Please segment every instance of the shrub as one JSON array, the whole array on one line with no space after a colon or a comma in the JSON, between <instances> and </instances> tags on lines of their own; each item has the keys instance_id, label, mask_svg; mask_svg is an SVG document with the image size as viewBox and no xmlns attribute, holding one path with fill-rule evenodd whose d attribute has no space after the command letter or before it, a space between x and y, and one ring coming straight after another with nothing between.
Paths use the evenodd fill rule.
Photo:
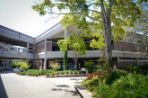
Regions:
<instances>
[{"instance_id":1,"label":"shrub","mask_svg":"<svg viewBox=\"0 0 148 98\"><path fill-rule=\"evenodd\" d=\"M89 71L87 72L92 73L94 70L94 66L93 68L94 62L89 60L90 61L86 61L84 65L84 67Z\"/></svg>"},{"instance_id":2,"label":"shrub","mask_svg":"<svg viewBox=\"0 0 148 98\"><path fill-rule=\"evenodd\" d=\"M63 72L62 70L61 75L64 75L64 71Z\"/></svg>"},{"instance_id":3,"label":"shrub","mask_svg":"<svg viewBox=\"0 0 148 98\"><path fill-rule=\"evenodd\" d=\"M74 73L74 71L69 70L69 75L73 75Z\"/></svg>"},{"instance_id":4,"label":"shrub","mask_svg":"<svg viewBox=\"0 0 148 98\"><path fill-rule=\"evenodd\" d=\"M20 68L25 70L29 68L29 66L26 62L19 60L13 60L11 65L12 65L13 68Z\"/></svg>"},{"instance_id":5,"label":"shrub","mask_svg":"<svg viewBox=\"0 0 148 98\"><path fill-rule=\"evenodd\" d=\"M14 61L14 59L11 64L12 67L15 68L19 68L20 66L18 61Z\"/></svg>"},{"instance_id":6,"label":"shrub","mask_svg":"<svg viewBox=\"0 0 148 98\"><path fill-rule=\"evenodd\" d=\"M81 82L81 85L90 91L94 91L95 89L99 84L99 80L96 76L95 78L90 78L92 79L89 78Z\"/></svg>"},{"instance_id":7,"label":"shrub","mask_svg":"<svg viewBox=\"0 0 148 98\"><path fill-rule=\"evenodd\" d=\"M41 75L47 75L53 71L51 70L42 70L41 73Z\"/></svg>"},{"instance_id":8,"label":"shrub","mask_svg":"<svg viewBox=\"0 0 148 98\"><path fill-rule=\"evenodd\" d=\"M65 70L64 73L65 75L69 75L69 70Z\"/></svg>"},{"instance_id":9,"label":"shrub","mask_svg":"<svg viewBox=\"0 0 148 98\"><path fill-rule=\"evenodd\" d=\"M52 71L51 76L55 76L56 74L57 73L53 72Z\"/></svg>"},{"instance_id":10,"label":"shrub","mask_svg":"<svg viewBox=\"0 0 148 98\"><path fill-rule=\"evenodd\" d=\"M115 81L110 85L104 83L100 83L99 86L100 87L97 87L95 94L95 98L147 98L148 96L148 74L147 76L134 74L130 74L128 75L120 78Z\"/></svg>"},{"instance_id":11,"label":"shrub","mask_svg":"<svg viewBox=\"0 0 148 98\"><path fill-rule=\"evenodd\" d=\"M75 70L74 69L74 74L77 75L79 74L79 71Z\"/></svg>"},{"instance_id":12,"label":"shrub","mask_svg":"<svg viewBox=\"0 0 148 98\"><path fill-rule=\"evenodd\" d=\"M20 68L25 70L29 68L29 65L25 62L19 62L20 66Z\"/></svg>"},{"instance_id":13,"label":"shrub","mask_svg":"<svg viewBox=\"0 0 148 98\"><path fill-rule=\"evenodd\" d=\"M19 74L24 75L34 76L38 76L42 74L42 71L35 69L30 69L22 72L17 73Z\"/></svg>"},{"instance_id":14,"label":"shrub","mask_svg":"<svg viewBox=\"0 0 148 98\"><path fill-rule=\"evenodd\" d=\"M112 71L107 73L104 77L105 79L105 83L110 84L111 84L117 79L118 79L122 76L126 76L128 74L124 71L115 69L115 70Z\"/></svg>"},{"instance_id":15,"label":"shrub","mask_svg":"<svg viewBox=\"0 0 148 98\"><path fill-rule=\"evenodd\" d=\"M53 63L49 65L51 66L53 70L58 70L60 67L61 66L57 63Z\"/></svg>"},{"instance_id":16,"label":"shrub","mask_svg":"<svg viewBox=\"0 0 148 98\"><path fill-rule=\"evenodd\" d=\"M148 74L148 64L144 64L146 65L139 66L140 71L139 69L140 72L138 72L145 75Z\"/></svg>"},{"instance_id":17,"label":"shrub","mask_svg":"<svg viewBox=\"0 0 148 98\"><path fill-rule=\"evenodd\" d=\"M44 70L32 69L28 69L30 70L26 70L22 72L18 72L18 74L23 75L36 76L44 75L51 76L61 76L66 75L64 76L70 75L74 75L75 73L75 72L79 73L79 71L70 71L68 70L62 71L48 70Z\"/></svg>"},{"instance_id":18,"label":"shrub","mask_svg":"<svg viewBox=\"0 0 148 98\"><path fill-rule=\"evenodd\" d=\"M145 75L148 74L148 65L147 64L145 65L140 65L142 66L135 65L121 66L120 65L119 69L124 70L130 73L134 73L143 74Z\"/></svg>"}]
</instances>

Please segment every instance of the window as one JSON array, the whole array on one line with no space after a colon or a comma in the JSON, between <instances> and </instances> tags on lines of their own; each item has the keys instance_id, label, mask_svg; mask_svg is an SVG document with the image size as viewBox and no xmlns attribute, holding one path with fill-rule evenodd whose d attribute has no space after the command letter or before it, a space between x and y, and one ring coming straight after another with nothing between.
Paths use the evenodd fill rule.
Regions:
<instances>
[{"instance_id":1,"label":"window","mask_svg":"<svg viewBox=\"0 0 148 98\"><path fill-rule=\"evenodd\" d=\"M15 49L12 47L9 49L13 51Z\"/></svg>"},{"instance_id":2,"label":"window","mask_svg":"<svg viewBox=\"0 0 148 98\"><path fill-rule=\"evenodd\" d=\"M22 52L20 53L24 52L24 49L20 48L17 48L17 52Z\"/></svg>"}]
</instances>

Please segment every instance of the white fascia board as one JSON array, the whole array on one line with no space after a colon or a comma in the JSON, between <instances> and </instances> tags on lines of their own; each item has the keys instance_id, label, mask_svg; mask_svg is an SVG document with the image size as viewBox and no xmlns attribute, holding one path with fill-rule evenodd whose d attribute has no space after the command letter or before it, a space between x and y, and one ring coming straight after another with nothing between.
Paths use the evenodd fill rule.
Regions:
<instances>
[{"instance_id":1,"label":"white fascia board","mask_svg":"<svg viewBox=\"0 0 148 98\"><path fill-rule=\"evenodd\" d=\"M29 36L16 31L3 26L0 26L0 35L6 37L16 40L17 40L25 42L34 43L34 38Z\"/></svg>"},{"instance_id":2,"label":"white fascia board","mask_svg":"<svg viewBox=\"0 0 148 98\"><path fill-rule=\"evenodd\" d=\"M64 31L64 30L63 26L59 23L55 25L43 33L37 37L35 39L35 43L41 42L41 41L49 38L53 38L51 37L53 36L63 31Z\"/></svg>"}]
</instances>

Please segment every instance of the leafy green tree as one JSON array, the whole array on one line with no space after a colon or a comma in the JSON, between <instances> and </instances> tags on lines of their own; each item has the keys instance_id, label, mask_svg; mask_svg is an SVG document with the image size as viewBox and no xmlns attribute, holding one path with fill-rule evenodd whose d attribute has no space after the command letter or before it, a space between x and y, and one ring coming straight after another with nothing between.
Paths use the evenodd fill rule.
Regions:
<instances>
[{"instance_id":1,"label":"leafy green tree","mask_svg":"<svg viewBox=\"0 0 148 98\"><path fill-rule=\"evenodd\" d=\"M57 43L60 48L60 52L61 51L65 53L64 56L64 65L66 69L67 63L66 65L67 62L67 58L66 60L67 56L67 54L66 56L68 49L68 48L72 50L74 50L74 56L75 66L74 66L76 69L77 62L77 58L79 54L81 55L85 54L86 47L84 41L82 37L79 37L79 35L75 33L71 33L71 35L66 39L59 40Z\"/></svg>"},{"instance_id":2,"label":"leafy green tree","mask_svg":"<svg viewBox=\"0 0 148 98\"><path fill-rule=\"evenodd\" d=\"M140 12L139 8L136 3L135 0L125 0L127 1L121 0L41 0L41 2L40 3L35 5L33 8L34 9L42 15L49 14L65 15L62 21L63 21L64 27L67 28L70 26L77 26L78 29L80 34L87 36L88 33L88 36L90 32L93 33L99 33L103 35L105 44L105 52L106 62L109 64L111 64L112 60L112 53L111 40L114 39L122 38L125 33L125 28L131 26L133 26L135 20L140 17ZM138 0L138 3L144 2L145 1L146 2L147 0Z\"/></svg>"},{"instance_id":3,"label":"leafy green tree","mask_svg":"<svg viewBox=\"0 0 148 98\"><path fill-rule=\"evenodd\" d=\"M94 62L90 60L88 61L86 61L84 65L84 67L89 71L87 72L92 73L94 70Z\"/></svg>"},{"instance_id":4,"label":"leafy green tree","mask_svg":"<svg viewBox=\"0 0 148 98\"><path fill-rule=\"evenodd\" d=\"M64 70L67 70L68 68L68 40L66 39L61 39L63 40L59 40L57 43L60 48L60 51L63 52L64 52L64 60L63 58L64 66Z\"/></svg>"},{"instance_id":5,"label":"leafy green tree","mask_svg":"<svg viewBox=\"0 0 148 98\"><path fill-rule=\"evenodd\" d=\"M137 20L135 24L136 24L135 28L133 29L137 30L134 32L140 32L146 35L148 34L148 28L147 30L148 24L148 6L147 8L148 4L147 3L143 3L139 5L141 10L141 15L139 19Z\"/></svg>"},{"instance_id":6,"label":"leafy green tree","mask_svg":"<svg viewBox=\"0 0 148 98\"><path fill-rule=\"evenodd\" d=\"M142 13L140 17L136 22L135 25L136 25L134 29L134 31L140 33L144 36L146 37L143 37L143 41L140 43L146 47L146 51L148 55L148 28L147 30L148 24L148 13L147 15L148 11L148 10L145 9L146 5L147 7L148 5L147 3L144 3L140 5L140 7L142 11L141 10Z\"/></svg>"}]
</instances>

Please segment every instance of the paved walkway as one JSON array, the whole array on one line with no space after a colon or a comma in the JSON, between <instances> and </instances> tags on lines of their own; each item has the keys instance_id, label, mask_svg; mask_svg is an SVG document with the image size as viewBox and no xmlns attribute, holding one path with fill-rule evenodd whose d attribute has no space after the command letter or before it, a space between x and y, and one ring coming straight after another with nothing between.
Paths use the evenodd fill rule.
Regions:
<instances>
[{"instance_id":1,"label":"paved walkway","mask_svg":"<svg viewBox=\"0 0 148 98\"><path fill-rule=\"evenodd\" d=\"M80 97L76 91L75 92L74 86L79 84L79 82L86 78L82 77L72 77L54 78L37 77L21 76L14 73L2 73L4 74L0 74L0 98L80 98Z\"/></svg>"}]
</instances>

